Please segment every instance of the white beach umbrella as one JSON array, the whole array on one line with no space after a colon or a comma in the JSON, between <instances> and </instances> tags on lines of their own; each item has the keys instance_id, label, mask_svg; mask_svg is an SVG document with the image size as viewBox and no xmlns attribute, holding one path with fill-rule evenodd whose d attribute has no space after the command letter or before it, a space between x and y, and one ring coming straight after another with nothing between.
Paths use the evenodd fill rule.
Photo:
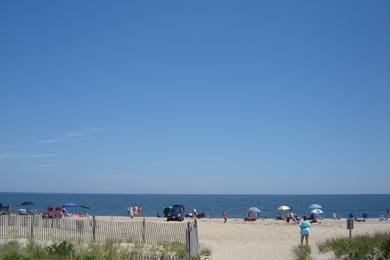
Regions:
<instances>
[{"instance_id":1,"label":"white beach umbrella","mask_svg":"<svg viewBox=\"0 0 390 260\"><path fill-rule=\"evenodd\" d=\"M317 215L321 214L324 212L320 209L315 209L311 210L311 213L313 213Z\"/></svg>"},{"instance_id":2,"label":"white beach umbrella","mask_svg":"<svg viewBox=\"0 0 390 260\"><path fill-rule=\"evenodd\" d=\"M311 209L320 209L323 207L321 205L317 204L312 204L308 207Z\"/></svg>"},{"instance_id":3,"label":"white beach umbrella","mask_svg":"<svg viewBox=\"0 0 390 260\"><path fill-rule=\"evenodd\" d=\"M287 211L291 209L289 206L283 205L281 206L280 206L276 209L279 211Z\"/></svg>"}]
</instances>

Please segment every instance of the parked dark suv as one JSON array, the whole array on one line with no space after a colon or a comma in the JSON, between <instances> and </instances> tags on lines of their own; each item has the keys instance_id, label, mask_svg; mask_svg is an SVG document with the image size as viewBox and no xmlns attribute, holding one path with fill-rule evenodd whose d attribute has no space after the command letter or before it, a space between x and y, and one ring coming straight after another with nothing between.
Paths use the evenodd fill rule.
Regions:
<instances>
[{"instance_id":1,"label":"parked dark suv","mask_svg":"<svg viewBox=\"0 0 390 260\"><path fill-rule=\"evenodd\" d=\"M167 221L175 220L180 222L184 220L185 213L184 212L184 207L181 205L173 205L169 212L167 216Z\"/></svg>"},{"instance_id":2,"label":"parked dark suv","mask_svg":"<svg viewBox=\"0 0 390 260\"><path fill-rule=\"evenodd\" d=\"M43 218L62 218L64 214L64 210L62 206L49 206L46 211L43 212L42 215Z\"/></svg>"}]
</instances>

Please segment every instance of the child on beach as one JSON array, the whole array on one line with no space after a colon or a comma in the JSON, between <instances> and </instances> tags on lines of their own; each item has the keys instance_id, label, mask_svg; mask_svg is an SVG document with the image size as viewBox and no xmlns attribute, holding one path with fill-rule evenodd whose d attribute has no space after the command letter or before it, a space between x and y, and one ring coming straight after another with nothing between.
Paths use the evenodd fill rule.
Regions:
<instances>
[{"instance_id":1,"label":"child on beach","mask_svg":"<svg viewBox=\"0 0 390 260\"><path fill-rule=\"evenodd\" d=\"M308 245L308 240L310 232L311 224L307 220L307 216L305 215L304 214L303 218L299 224L301 237L301 247L303 244L304 237L306 241L306 245Z\"/></svg>"},{"instance_id":2,"label":"child on beach","mask_svg":"<svg viewBox=\"0 0 390 260\"><path fill-rule=\"evenodd\" d=\"M224 223L228 222L227 221L227 215L226 211L223 211L223 215Z\"/></svg>"},{"instance_id":3,"label":"child on beach","mask_svg":"<svg viewBox=\"0 0 390 260\"><path fill-rule=\"evenodd\" d=\"M292 211L290 210L286 215L286 224L289 224L291 219L292 219Z\"/></svg>"}]
</instances>

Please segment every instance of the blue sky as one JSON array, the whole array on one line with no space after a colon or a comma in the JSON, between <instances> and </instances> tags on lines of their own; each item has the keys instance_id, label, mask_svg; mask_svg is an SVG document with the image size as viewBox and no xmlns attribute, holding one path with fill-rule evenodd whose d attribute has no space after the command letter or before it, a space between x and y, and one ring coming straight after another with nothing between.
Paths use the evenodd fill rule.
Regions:
<instances>
[{"instance_id":1,"label":"blue sky","mask_svg":"<svg viewBox=\"0 0 390 260\"><path fill-rule=\"evenodd\" d=\"M390 193L390 1L227 1L69 1L0 1L0 191L130 193L211 193L270 194L353 193Z\"/></svg>"}]
</instances>

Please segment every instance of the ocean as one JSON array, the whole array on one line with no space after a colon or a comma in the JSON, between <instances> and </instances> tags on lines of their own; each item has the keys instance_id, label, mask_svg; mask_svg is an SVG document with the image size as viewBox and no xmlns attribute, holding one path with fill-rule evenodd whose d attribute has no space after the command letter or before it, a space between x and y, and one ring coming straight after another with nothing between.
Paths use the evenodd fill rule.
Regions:
<instances>
[{"instance_id":1,"label":"ocean","mask_svg":"<svg viewBox=\"0 0 390 260\"><path fill-rule=\"evenodd\" d=\"M390 208L390 194L374 195L263 195L194 195L130 194L65 194L43 193L18 193L0 192L0 202L4 205L10 205L12 209L26 208L19 205L25 201L31 201L35 203L31 208L41 211L49 205L61 205L68 202L73 202L79 205L87 205L90 209L74 208L69 210L74 213L87 213L91 215L111 215L118 216L127 214L127 207L129 204L136 205L141 205L143 209L143 216L157 216L158 212L161 216L164 207L174 204L181 204L185 206L187 212L192 211L195 207L198 212L202 212L213 217L222 217L222 211L226 211L229 217L240 218L244 216L248 208L254 206L262 210L262 215L268 218L273 218L278 214L277 207L281 205L287 205L294 208L297 214L309 213L309 205L314 203L322 205L324 213L323 217L331 217L334 212L339 216L345 217L350 213L360 217L363 213L368 214L368 217L377 218L384 213L386 209Z\"/></svg>"}]
</instances>

